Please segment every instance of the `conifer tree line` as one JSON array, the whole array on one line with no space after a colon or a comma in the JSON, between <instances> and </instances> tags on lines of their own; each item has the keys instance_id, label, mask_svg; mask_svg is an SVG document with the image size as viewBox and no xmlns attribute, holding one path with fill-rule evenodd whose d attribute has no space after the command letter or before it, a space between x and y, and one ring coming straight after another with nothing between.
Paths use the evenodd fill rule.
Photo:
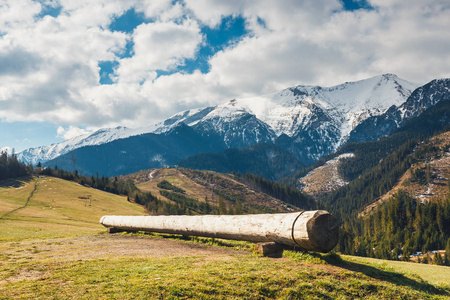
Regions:
<instances>
[{"instance_id":1,"label":"conifer tree line","mask_svg":"<svg viewBox=\"0 0 450 300\"><path fill-rule=\"evenodd\" d=\"M5 150L0 153L0 180L25 176L30 173L31 166L28 166L18 161L17 157L13 151L10 156Z\"/></svg>"},{"instance_id":2,"label":"conifer tree line","mask_svg":"<svg viewBox=\"0 0 450 300\"><path fill-rule=\"evenodd\" d=\"M292 187L285 184L281 184L277 182L270 180L264 178L250 173L248 173L239 177L242 182L256 190L260 191L285 202L305 210L312 210L317 208L316 201L312 198Z\"/></svg>"},{"instance_id":3,"label":"conifer tree line","mask_svg":"<svg viewBox=\"0 0 450 300\"><path fill-rule=\"evenodd\" d=\"M409 140L392 153L381 160L379 164L350 183L325 199L323 203L331 212L339 217L343 223L340 235L340 241L337 248L340 252L353 255L368 256L377 258L409 260L410 256L419 252L426 253L432 250L441 250L446 248L450 238L450 198L441 199L433 202L422 202L401 190L385 203L378 206L375 211L363 217L356 216L356 212L361 212L363 208L393 188L403 174L410 169L409 181L424 185L428 184L433 178L428 161L440 157L449 151L449 145L439 147L426 143L422 143L417 140ZM447 264L449 252L447 252L441 263L437 253L435 261L433 257L426 258L424 262L430 262ZM423 167L411 169L412 164L422 162Z\"/></svg>"},{"instance_id":4,"label":"conifer tree line","mask_svg":"<svg viewBox=\"0 0 450 300\"><path fill-rule=\"evenodd\" d=\"M181 210L183 215L188 215L193 213L200 214L211 214L217 212L210 205L210 204L206 202L202 202L197 200L175 192L170 192L166 190L160 190L160 194L165 197L179 204Z\"/></svg>"},{"instance_id":5,"label":"conifer tree line","mask_svg":"<svg viewBox=\"0 0 450 300\"><path fill-rule=\"evenodd\" d=\"M416 163L420 163L423 167L410 169L410 181L424 186L434 179L428 162L449 152L449 145L436 146L425 139L449 130L450 100L439 104L424 113L413 122L408 123L394 134L375 142L349 144L341 149L336 155L347 152L355 153L355 157L346 159L339 168L340 174L352 182L329 195L319 199L320 204L341 220L342 224L337 250L343 253L380 258L409 260L410 255L420 252L448 249L450 224L450 206L448 198L433 202L422 202L400 191L385 203L376 207L374 211L363 217L357 215L368 205L373 203L397 184L401 176ZM432 255L424 261L441 263L438 254L435 259ZM449 251L446 257L442 258L442 264L447 264Z\"/></svg>"},{"instance_id":6,"label":"conifer tree line","mask_svg":"<svg viewBox=\"0 0 450 300\"><path fill-rule=\"evenodd\" d=\"M340 241L338 247L339 251L347 254L397 260L409 260L411 255L418 253L425 254L433 250L449 249L450 245L450 198L442 199L441 201L424 203L410 196L405 192L401 190L387 202L383 204L373 213L363 218L357 218L354 222L346 224L341 232ZM450 264L449 260L450 250L441 261L435 262L439 264Z\"/></svg>"}]
</instances>

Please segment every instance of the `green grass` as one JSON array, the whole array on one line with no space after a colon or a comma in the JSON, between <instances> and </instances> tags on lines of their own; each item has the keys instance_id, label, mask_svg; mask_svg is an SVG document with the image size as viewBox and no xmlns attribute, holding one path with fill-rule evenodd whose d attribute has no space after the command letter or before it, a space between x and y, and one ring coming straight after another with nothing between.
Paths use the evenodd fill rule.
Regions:
<instances>
[{"instance_id":1,"label":"green grass","mask_svg":"<svg viewBox=\"0 0 450 300\"><path fill-rule=\"evenodd\" d=\"M125 197L116 195L78 185L72 182L50 177L44 178L31 178L20 182L19 188L12 186L0 187L0 241L8 241L21 239L75 235L90 233L97 233L105 228L98 223L101 216L109 214L145 215L144 208L128 202ZM34 189L36 183L36 190L26 206L26 200ZM90 195L91 201L85 199Z\"/></svg>"},{"instance_id":2,"label":"green grass","mask_svg":"<svg viewBox=\"0 0 450 300\"><path fill-rule=\"evenodd\" d=\"M114 258L67 261L51 260L38 261L24 258L14 263L3 263L1 267L0 299L153 299L157 298L168 299L228 299L232 298L247 299L262 299L269 298L292 299L444 299L450 296L448 289L439 288L417 279L398 273L346 261L336 266L326 263L317 264L289 258L276 259L256 256L248 254L216 260L207 259L203 256L156 258L119 256Z\"/></svg>"},{"instance_id":3,"label":"green grass","mask_svg":"<svg viewBox=\"0 0 450 300\"><path fill-rule=\"evenodd\" d=\"M156 234L119 234L115 235L97 234L105 229L97 222L103 214L144 214L141 207L127 202L126 198L83 187L71 182L53 178L27 179L20 187L0 187L0 299L337 299L450 299L449 268L436 266L375 260L371 259L307 252L285 251L281 258L261 257L252 252L252 243L193 237ZM161 247L168 244L176 249L187 249L188 253L165 254L163 249L151 249L157 245ZM37 179L37 189L27 206L23 207L34 186ZM92 205L87 205L85 200L78 198L92 195Z\"/></svg>"},{"instance_id":4,"label":"green grass","mask_svg":"<svg viewBox=\"0 0 450 300\"><path fill-rule=\"evenodd\" d=\"M246 250L254 253L254 243L245 241L228 240L216 238L209 238L205 237L191 236L172 234L153 233L139 232L122 232L121 235L142 236L151 238L153 237L166 239L178 241L184 241L191 242L204 245L220 247L237 250Z\"/></svg>"},{"instance_id":5,"label":"green grass","mask_svg":"<svg viewBox=\"0 0 450 300\"><path fill-rule=\"evenodd\" d=\"M415 276L419 277L433 284L440 286L446 286L450 287L450 267L416 263L408 262L397 261L383 260L363 257L345 256L345 258L351 261L363 263L383 269L394 270Z\"/></svg>"}]
</instances>

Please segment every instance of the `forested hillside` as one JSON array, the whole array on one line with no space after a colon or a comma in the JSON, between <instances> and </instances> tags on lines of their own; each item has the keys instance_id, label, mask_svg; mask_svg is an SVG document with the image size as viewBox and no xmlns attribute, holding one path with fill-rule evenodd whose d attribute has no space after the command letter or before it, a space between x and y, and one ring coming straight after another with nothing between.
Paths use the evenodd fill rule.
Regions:
<instances>
[{"instance_id":1,"label":"forested hillside","mask_svg":"<svg viewBox=\"0 0 450 300\"><path fill-rule=\"evenodd\" d=\"M415 159L422 159L411 154L419 143L437 133L445 130L450 124L450 100L438 104L417 117L406 122L405 126L389 137L383 138L376 142L352 143L339 150L337 154L348 153L354 153L354 157L345 159L339 169L344 178L353 181L320 201L325 206L337 216L344 218L351 215L355 216L367 205L375 201L379 197L390 190L404 173L411 165Z\"/></svg>"},{"instance_id":2,"label":"forested hillside","mask_svg":"<svg viewBox=\"0 0 450 300\"><path fill-rule=\"evenodd\" d=\"M375 212L363 218L358 218L353 222L345 222L344 229L341 234L338 250L344 253L388 259L395 259L409 260L411 255L418 253L422 254L434 250L446 249L445 255L441 261L436 257L434 263L450 265L450 198L446 198L436 202L430 202L424 203L402 191L398 191L388 202L381 204Z\"/></svg>"},{"instance_id":3,"label":"forested hillside","mask_svg":"<svg viewBox=\"0 0 450 300\"><path fill-rule=\"evenodd\" d=\"M177 163L183 167L192 169L209 170L225 173L235 172L256 174L263 177L275 180L294 174L297 170L302 169L305 165L301 163L298 159L288 152L273 144L267 143L261 143L239 149L228 149L222 152L214 153L202 153L187 158Z\"/></svg>"},{"instance_id":4,"label":"forested hillside","mask_svg":"<svg viewBox=\"0 0 450 300\"><path fill-rule=\"evenodd\" d=\"M439 176L434 174L430 164L436 160L449 155L449 145L444 138L441 143L436 143L439 137L429 140L431 136L447 130L450 123L450 101L440 103L428 110L420 116L407 122L405 126L392 135L375 142L349 144L340 151L342 153L352 151L356 157L347 159L340 167L341 174L352 181L319 202L343 221L343 228L338 249L345 253L382 258L397 259L401 258L407 260L411 254L446 248L450 238L450 204L448 192L440 194L432 200L423 197L419 199L416 194L406 192L408 184L418 184L425 187L421 190L431 189L431 180L440 180L436 185L447 184L450 173L440 172ZM405 174L409 174L403 188L399 185L399 181ZM383 196L395 187L396 191L389 200ZM365 214L360 214L370 205L373 212L366 210ZM447 177L443 184L443 176Z\"/></svg>"}]
</instances>

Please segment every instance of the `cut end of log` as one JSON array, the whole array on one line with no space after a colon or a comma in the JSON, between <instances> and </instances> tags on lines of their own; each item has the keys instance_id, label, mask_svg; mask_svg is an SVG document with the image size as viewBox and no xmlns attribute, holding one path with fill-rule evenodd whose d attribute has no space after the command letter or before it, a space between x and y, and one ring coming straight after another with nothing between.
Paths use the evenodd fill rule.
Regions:
<instances>
[{"instance_id":1,"label":"cut end of log","mask_svg":"<svg viewBox=\"0 0 450 300\"><path fill-rule=\"evenodd\" d=\"M312 250L325 253L330 251L337 245L339 237L339 226L338 221L336 218L326 211L317 211L311 219L309 219L306 225L309 238Z\"/></svg>"}]
</instances>

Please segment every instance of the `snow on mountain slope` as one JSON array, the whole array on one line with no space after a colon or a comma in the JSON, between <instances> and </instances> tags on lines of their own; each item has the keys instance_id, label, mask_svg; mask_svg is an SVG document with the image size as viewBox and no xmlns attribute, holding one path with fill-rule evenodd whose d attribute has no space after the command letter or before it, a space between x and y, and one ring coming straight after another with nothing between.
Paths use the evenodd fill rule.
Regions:
<instances>
[{"instance_id":1,"label":"snow on mountain slope","mask_svg":"<svg viewBox=\"0 0 450 300\"><path fill-rule=\"evenodd\" d=\"M349 184L339 175L338 168L342 159L353 157L355 155L352 153L345 153L333 159L328 161L322 166L316 168L303 177L298 179L298 182L301 187L300 190L310 195L317 197L324 195L336 190L344 185Z\"/></svg>"},{"instance_id":2,"label":"snow on mountain slope","mask_svg":"<svg viewBox=\"0 0 450 300\"><path fill-rule=\"evenodd\" d=\"M272 142L281 135L285 135L295 140L299 143L306 138L326 145L327 149L335 149L344 142L353 128L369 117L382 114L393 105L397 106L405 102L417 85L406 81L392 74L386 74L355 82L349 82L331 87L307 86L298 86L286 89L280 92L262 96L243 99L234 99L224 104L210 107L189 110L179 113L160 123L147 127L136 129L121 127L100 130L88 135L80 136L54 145L28 149L18 154L18 158L25 162L35 164L39 161L44 162L83 146L98 145L110 142L114 140L147 133L162 134L183 123L207 135L215 134L222 137L228 147L240 147L247 146L260 142ZM328 150L323 153L314 153L310 157L316 159L330 150Z\"/></svg>"},{"instance_id":3,"label":"snow on mountain slope","mask_svg":"<svg viewBox=\"0 0 450 300\"><path fill-rule=\"evenodd\" d=\"M382 137L390 134L405 124L406 121L414 117L418 116L425 111L439 102L450 100L450 78L445 79L436 79L414 90L410 97L402 104L390 107L384 114L368 118L359 124L350 134L349 141L356 142L370 141L377 140Z\"/></svg>"},{"instance_id":4,"label":"snow on mountain slope","mask_svg":"<svg viewBox=\"0 0 450 300\"><path fill-rule=\"evenodd\" d=\"M322 122L319 129L322 134L335 135L336 127L339 132L334 147L335 149L345 141L352 129L368 117L382 114L393 105L399 105L405 102L417 85L402 79L392 74L386 74L364 80L346 83L332 87L306 86L298 86L286 89L278 93L243 99L235 99L214 108L208 108L209 112L201 119L191 123L189 119L178 119L178 122L184 122L190 126L196 124L209 122L218 128L222 128L224 123L229 123L241 118L245 114L252 114L259 120L268 125L268 130L273 132L272 141L283 134L292 137L309 130L317 130L317 123ZM322 113L325 117L319 122L318 117ZM327 128L333 128L333 133L327 132ZM233 128L237 130L242 130L242 128Z\"/></svg>"},{"instance_id":5,"label":"snow on mountain slope","mask_svg":"<svg viewBox=\"0 0 450 300\"><path fill-rule=\"evenodd\" d=\"M27 149L18 154L18 159L27 163L36 164L39 162L44 162L60 156L80 147L98 145L110 142L119 139L148 132L149 128L136 129L132 129L124 127L118 127L114 128L101 129L91 134L85 134L65 141L60 143L50 145Z\"/></svg>"},{"instance_id":6,"label":"snow on mountain slope","mask_svg":"<svg viewBox=\"0 0 450 300\"><path fill-rule=\"evenodd\" d=\"M279 135L284 134L292 136L302 129L311 120L311 106L316 106L327 112L341 127L341 136L346 137L355 126L368 117L384 113L389 107L405 102L417 85L403 80L392 74L385 74L361 81L346 83L333 87L305 86L299 86L287 89L279 93L266 96L244 99L228 104L247 110L269 125Z\"/></svg>"},{"instance_id":7,"label":"snow on mountain slope","mask_svg":"<svg viewBox=\"0 0 450 300\"><path fill-rule=\"evenodd\" d=\"M285 134L291 137L308 126L315 113L313 107L317 107L326 112L336 123L340 128L342 137L347 137L351 130L368 117L383 114L390 106L403 104L417 86L392 74L385 74L356 82L349 82L336 86L330 87L308 86L298 86L286 89L278 93L242 99L234 99L224 104L202 110L202 114L207 113L201 118L190 119L193 113L189 111L180 113L169 119L177 119L174 123L158 131L164 131L182 122L190 126L213 119L223 122L231 122L246 113L252 114L265 123L273 130L276 136Z\"/></svg>"}]
</instances>

